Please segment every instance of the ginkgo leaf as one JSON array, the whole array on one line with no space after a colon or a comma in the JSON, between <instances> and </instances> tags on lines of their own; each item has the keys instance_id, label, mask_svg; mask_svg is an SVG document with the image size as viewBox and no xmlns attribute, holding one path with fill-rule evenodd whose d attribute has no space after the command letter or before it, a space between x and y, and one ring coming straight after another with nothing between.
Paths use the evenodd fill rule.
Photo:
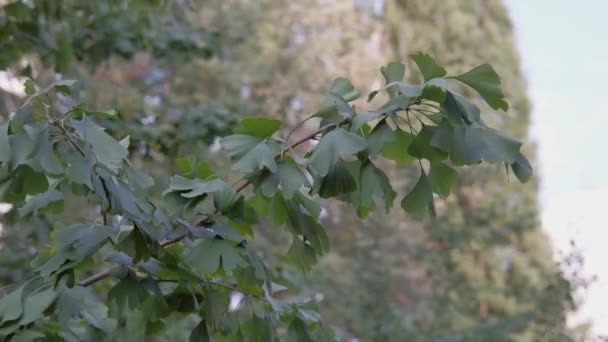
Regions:
<instances>
[{"instance_id":1,"label":"ginkgo leaf","mask_svg":"<svg viewBox=\"0 0 608 342\"><path fill-rule=\"evenodd\" d=\"M520 152L513 163L510 164L511 168L513 172L519 180L520 182L525 183L533 176L533 170L531 165L527 158Z\"/></svg>"},{"instance_id":2,"label":"ginkgo leaf","mask_svg":"<svg viewBox=\"0 0 608 342\"><path fill-rule=\"evenodd\" d=\"M381 66L380 70L385 79L387 84L394 82L398 82L402 81L405 75L405 65L401 63L392 62L382 67ZM390 97L393 97L397 95L400 87L396 84L387 89Z\"/></svg>"},{"instance_id":3,"label":"ginkgo leaf","mask_svg":"<svg viewBox=\"0 0 608 342\"><path fill-rule=\"evenodd\" d=\"M361 205L366 208L371 208L373 204L373 197L384 199L384 205L387 213L388 213L393 204L394 198L396 197L396 193L393 189L387 176L384 172L376 167L372 162L369 161L362 164L360 172L360 187Z\"/></svg>"},{"instance_id":4,"label":"ginkgo leaf","mask_svg":"<svg viewBox=\"0 0 608 342\"><path fill-rule=\"evenodd\" d=\"M203 318L194 328L191 332L189 337L189 341L192 342L207 342L211 341L208 330L206 322Z\"/></svg>"},{"instance_id":5,"label":"ginkgo leaf","mask_svg":"<svg viewBox=\"0 0 608 342\"><path fill-rule=\"evenodd\" d=\"M290 199L296 191L305 186L310 186L309 182L305 175L291 158L285 158L285 160L278 163L276 173L270 173L263 175L261 180L257 185L262 194L268 197L272 197L275 192L281 191L286 199Z\"/></svg>"},{"instance_id":6,"label":"ginkgo leaf","mask_svg":"<svg viewBox=\"0 0 608 342\"><path fill-rule=\"evenodd\" d=\"M17 324L20 326L24 326L29 324L43 317L43 312L52 304L58 294L52 289L47 289L45 290L28 295L24 302L23 309L23 314Z\"/></svg>"},{"instance_id":7,"label":"ginkgo leaf","mask_svg":"<svg viewBox=\"0 0 608 342\"><path fill-rule=\"evenodd\" d=\"M61 204L58 208L56 203L63 200L63 194L54 189L44 193L26 197L26 202L18 211L20 216L22 217L30 214L37 215L39 211L47 207L52 206L54 211L63 209L63 206Z\"/></svg>"},{"instance_id":8,"label":"ginkgo leaf","mask_svg":"<svg viewBox=\"0 0 608 342\"><path fill-rule=\"evenodd\" d=\"M428 176L429 181L432 186L433 192L443 197L447 197L449 195L451 188L455 182L457 177L457 172L452 168L448 166L444 163L440 161L431 161L431 165L430 170Z\"/></svg>"},{"instance_id":9,"label":"ginkgo leaf","mask_svg":"<svg viewBox=\"0 0 608 342\"><path fill-rule=\"evenodd\" d=\"M357 90L356 91L349 80L344 78L336 78L332 84L328 92L328 97L320 110L317 111L314 116L323 118L330 119L338 114L338 109L336 106L336 100L342 107L342 114L346 114L346 109L343 105L356 99L361 95Z\"/></svg>"},{"instance_id":10,"label":"ginkgo leaf","mask_svg":"<svg viewBox=\"0 0 608 342\"><path fill-rule=\"evenodd\" d=\"M301 239L294 235L292 243L287 253L290 261L292 263L299 267L303 272L308 272L317 261L317 255L314 249L310 245L305 243Z\"/></svg>"},{"instance_id":11,"label":"ginkgo leaf","mask_svg":"<svg viewBox=\"0 0 608 342\"><path fill-rule=\"evenodd\" d=\"M357 190L357 183L346 166L344 161L338 160L329 170L328 174L320 180L320 187L318 191L320 196L323 198L335 197L342 194L353 192Z\"/></svg>"},{"instance_id":12,"label":"ginkgo leaf","mask_svg":"<svg viewBox=\"0 0 608 342\"><path fill-rule=\"evenodd\" d=\"M0 323L11 321L17 319L22 316L23 310L23 292L26 284L20 286L15 290L4 296L0 301Z\"/></svg>"},{"instance_id":13,"label":"ginkgo leaf","mask_svg":"<svg viewBox=\"0 0 608 342\"><path fill-rule=\"evenodd\" d=\"M185 258L190 267L200 275L205 276L215 273L221 265L224 271L230 272L237 267L246 267L247 263L239 251L239 247L236 246L231 242L224 240L199 240L200 242L188 252Z\"/></svg>"},{"instance_id":14,"label":"ginkgo leaf","mask_svg":"<svg viewBox=\"0 0 608 342\"><path fill-rule=\"evenodd\" d=\"M432 187L424 171L425 170L421 170L421 175L417 182L414 186L406 195L403 199L401 203L401 207L407 212L411 214L422 214L426 212L427 208L432 205L433 199L433 194Z\"/></svg>"},{"instance_id":15,"label":"ginkgo leaf","mask_svg":"<svg viewBox=\"0 0 608 342\"><path fill-rule=\"evenodd\" d=\"M34 144L28 164L34 169L38 171L43 171L49 174L54 175L62 173L63 169L56 157L51 143L49 140L49 136L47 127L38 128L34 128L31 126L27 125L24 127Z\"/></svg>"},{"instance_id":16,"label":"ginkgo leaf","mask_svg":"<svg viewBox=\"0 0 608 342\"><path fill-rule=\"evenodd\" d=\"M318 144L314 149L310 158L310 164L312 168L316 170L319 175L323 177L327 175L331 167L341 158L356 154L366 148L365 140L361 137L353 133L351 133L341 128L337 128L324 135Z\"/></svg>"},{"instance_id":17,"label":"ginkgo leaf","mask_svg":"<svg viewBox=\"0 0 608 342\"><path fill-rule=\"evenodd\" d=\"M329 93L328 95L329 101L334 104L335 107L338 115L343 119L347 119L352 118L353 114L353 110L343 97L341 95L334 93Z\"/></svg>"},{"instance_id":18,"label":"ginkgo leaf","mask_svg":"<svg viewBox=\"0 0 608 342\"><path fill-rule=\"evenodd\" d=\"M280 145L273 142L262 141L254 147L244 156L233 164L233 168L242 172L247 173L257 170L260 170L266 168L272 172L276 172L277 168L275 160L275 156L280 152Z\"/></svg>"},{"instance_id":19,"label":"ginkgo leaf","mask_svg":"<svg viewBox=\"0 0 608 342\"><path fill-rule=\"evenodd\" d=\"M480 119L480 111L478 107L461 96L455 93L451 92L447 92L443 101L442 106L447 114L447 116L452 122L457 123L464 121L468 124L479 123Z\"/></svg>"},{"instance_id":20,"label":"ginkgo leaf","mask_svg":"<svg viewBox=\"0 0 608 342\"><path fill-rule=\"evenodd\" d=\"M340 95L345 101L350 102L356 100L360 95L359 91L356 90L348 79L344 78L336 78L333 82L328 92Z\"/></svg>"},{"instance_id":21,"label":"ginkgo leaf","mask_svg":"<svg viewBox=\"0 0 608 342\"><path fill-rule=\"evenodd\" d=\"M409 146L407 152L413 157L421 159L435 160L436 159L440 160L444 159L448 155L443 150L431 144L431 141L434 137L437 131L437 126L424 125L421 129L418 134L414 136L412 141Z\"/></svg>"},{"instance_id":22,"label":"ginkgo leaf","mask_svg":"<svg viewBox=\"0 0 608 342\"><path fill-rule=\"evenodd\" d=\"M508 104L505 100L505 96L502 91L500 79L492 67L488 64L482 64L465 73L454 77L452 77L466 84L477 91L482 98L494 109L501 109L505 111L509 108Z\"/></svg>"},{"instance_id":23,"label":"ginkgo leaf","mask_svg":"<svg viewBox=\"0 0 608 342\"><path fill-rule=\"evenodd\" d=\"M8 133L9 124L10 123L6 122L2 124L0 124L0 162L8 162L11 160L10 153L10 149Z\"/></svg>"},{"instance_id":24,"label":"ginkgo leaf","mask_svg":"<svg viewBox=\"0 0 608 342\"><path fill-rule=\"evenodd\" d=\"M390 114L396 111L405 110L408 106L410 102L410 98L406 95L399 95L394 97L393 97L382 106L378 110L379 113L386 114Z\"/></svg>"},{"instance_id":25,"label":"ginkgo leaf","mask_svg":"<svg viewBox=\"0 0 608 342\"><path fill-rule=\"evenodd\" d=\"M281 145L273 141L261 140L256 137L245 135L237 135L239 134L226 137L222 139L221 144L231 156L234 162L233 168L242 172L247 173L260 169L267 168L272 172L276 172L276 166L275 157L280 151Z\"/></svg>"},{"instance_id":26,"label":"ginkgo leaf","mask_svg":"<svg viewBox=\"0 0 608 342\"><path fill-rule=\"evenodd\" d=\"M409 163L415 159L408 153L408 148L414 139L412 135L399 129L395 133L393 139L384 143L381 150L381 155L386 158L390 159L394 161L399 165L403 165Z\"/></svg>"},{"instance_id":27,"label":"ginkgo leaf","mask_svg":"<svg viewBox=\"0 0 608 342\"><path fill-rule=\"evenodd\" d=\"M217 192L224 189L228 186L224 181L217 179L213 179L204 181L197 179L190 179L177 175L172 177L171 176L169 187L165 192L165 194L171 192L179 192L181 197L188 198L193 198L201 196L205 194Z\"/></svg>"},{"instance_id":28,"label":"ginkgo leaf","mask_svg":"<svg viewBox=\"0 0 608 342\"><path fill-rule=\"evenodd\" d=\"M128 155L127 149L111 136L104 131L104 129L98 126L85 116L81 121L73 120L73 125L81 139L87 142L91 148L98 162L112 169L117 168Z\"/></svg>"},{"instance_id":29,"label":"ginkgo leaf","mask_svg":"<svg viewBox=\"0 0 608 342\"><path fill-rule=\"evenodd\" d=\"M366 112L362 113L359 113L353 118L351 126L351 131L354 132L358 131L364 124L370 121L380 118L384 114L380 112Z\"/></svg>"},{"instance_id":30,"label":"ginkgo leaf","mask_svg":"<svg viewBox=\"0 0 608 342\"><path fill-rule=\"evenodd\" d=\"M240 123L241 127L235 128L235 134L239 134L253 136L257 138L262 139L267 138L271 136L278 130L281 125L281 121L274 119L266 117L255 117L251 118L247 118L243 119Z\"/></svg>"},{"instance_id":31,"label":"ginkgo leaf","mask_svg":"<svg viewBox=\"0 0 608 342\"><path fill-rule=\"evenodd\" d=\"M383 148L385 144L389 142L394 141L396 136L395 131L387 124L386 119L380 121L372 130L366 138L367 150L371 158L378 155Z\"/></svg>"},{"instance_id":32,"label":"ginkgo leaf","mask_svg":"<svg viewBox=\"0 0 608 342\"><path fill-rule=\"evenodd\" d=\"M391 62L385 66L381 66L380 70L385 79L387 84L393 82L397 82L402 81L405 75L405 65L401 63L395 62Z\"/></svg>"},{"instance_id":33,"label":"ginkgo leaf","mask_svg":"<svg viewBox=\"0 0 608 342\"><path fill-rule=\"evenodd\" d=\"M89 187L89 189L93 189L92 181L91 179L93 170L93 166L90 161L84 158L70 158L65 173L68 179L72 182L85 185Z\"/></svg>"},{"instance_id":34,"label":"ginkgo leaf","mask_svg":"<svg viewBox=\"0 0 608 342\"><path fill-rule=\"evenodd\" d=\"M437 64L431 57L431 56L425 53L419 52L419 53L411 56L411 57L417 65L421 72L423 76L425 83L434 78L446 76L447 73L445 69Z\"/></svg>"},{"instance_id":35,"label":"ginkgo leaf","mask_svg":"<svg viewBox=\"0 0 608 342\"><path fill-rule=\"evenodd\" d=\"M514 163L519 153L522 143L504 135L500 132L490 128L459 125L453 125L446 122L441 124L433 135L430 145L450 153L450 159L454 165L469 165L483 161L494 163L499 162Z\"/></svg>"}]
</instances>

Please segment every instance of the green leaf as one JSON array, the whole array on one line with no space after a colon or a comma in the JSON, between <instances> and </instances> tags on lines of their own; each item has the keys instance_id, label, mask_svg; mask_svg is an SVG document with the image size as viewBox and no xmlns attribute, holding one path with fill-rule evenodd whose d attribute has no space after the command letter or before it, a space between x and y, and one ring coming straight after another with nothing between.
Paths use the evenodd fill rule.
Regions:
<instances>
[{"instance_id":1,"label":"green leaf","mask_svg":"<svg viewBox=\"0 0 608 342\"><path fill-rule=\"evenodd\" d=\"M231 242L224 240L200 240L185 257L187 264L200 275L205 276L215 273L221 264L224 271L229 272L233 271L237 267L246 267L247 263L241 255L238 247Z\"/></svg>"},{"instance_id":2,"label":"green leaf","mask_svg":"<svg viewBox=\"0 0 608 342\"><path fill-rule=\"evenodd\" d=\"M353 114L353 110L350 106L342 96L338 94L333 93L329 93L328 96L329 100L335 107L337 111L337 113L341 118L342 119L348 119L352 118Z\"/></svg>"},{"instance_id":3,"label":"green leaf","mask_svg":"<svg viewBox=\"0 0 608 342\"><path fill-rule=\"evenodd\" d=\"M0 124L0 162L9 162L11 159L9 140L8 133L9 124L7 121L6 123Z\"/></svg>"},{"instance_id":4,"label":"green leaf","mask_svg":"<svg viewBox=\"0 0 608 342\"><path fill-rule=\"evenodd\" d=\"M238 134L253 136L262 139L270 137L278 130L282 123L280 120L273 119L265 117L254 117L252 118L246 118L241 121L241 127L235 129L235 133Z\"/></svg>"},{"instance_id":5,"label":"green leaf","mask_svg":"<svg viewBox=\"0 0 608 342\"><path fill-rule=\"evenodd\" d=\"M256 137L247 135L237 135L228 136L221 139L221 144L225 150L226 150L233 160L238 160L242 158L255 146L260 143L260 139Z\"/></svg>"},{"instance_id":6,"label":"green leaf","mask_svg":"<svg viewBox=\"0 0 608 342\"><path fill-rule=\"evenodd\" d=\"M115 229L111 227L95 225L74 224L59 230L55 233L57 242L61 250L69 251L74 258L82 259L94 253L111 237L116 233Z\"/></svg>"},{"instance_id":7,"label":"green leaf","mask_svg":"<svg viewBox=\"0 0 608 342\"><path fill-rule=\"evenodd\" d=\"M309 205L302 201L302 197L294 197L292 200L286 201L287 219L287 226L294 235L301 236L306 241L307 245L311 246L316 254L322 255L329 250L329 240L324 229L318 222L318 217L314 217L316 213L312 213Z\"/></svg>"},{"instance_id":8,"label":"green leaf","mask_svg":"<svg viewBox=\"0 0 608 342\"><path fill-rule=\"evenodd\" d=\"M441 103L444 101L447 91L443 88L439 86L432 84L429 83L424 86L422 93L420 96L423 99L433 101L437 103Z\"/></svg>"},{"instance_id":9,"label":"green leaf","mask_svg":"<svg viewBox=\"0 0 608 342\"><path fill-rule=\"evenodd\" d=\"M190 335L189 340L191 342L209 342L210 340L209 332L208 331L206 322L203 318L195 327L192 331Z\"/></svg>"},{"instance_id":10,"label":"green leaf","mask_svg":"<svg viewBox=\"0 0 608 342\"><path fill-rule=\"evenodd\" d=\"M358 153L366 148L366 144L362 137L347 131L341 128L337 128L324 135L318 144L314 149L309 160L312 168L314 168L321 177L325 177L336 162L342 158Z\"/></svg>"},{"instance_id":11,"label":"green leaf","mask_svg":"<svg viewBox=\"0 0 608 342\"><path fill-rule=\"evenodd\" d=\"M4 297L0 301L0 323L2 323L10 321L15 320L22 316L23 310L23 292L25 287L25 283Z\"/></svg>"},{"instance_id":12,"label":"green leaf","mask_svg":"<svg viewBox=\"0 0 608 342\"><path fill-rule=\"evenodd\" d=\"M384 114L390 114L396 111L403 110L407 108L410 102L410 98L406 95L400 95L393 97L386 102L383 106L378 109L378 112Z\"/></svg>"},{"instance_id":13,"label":"green leaf","mask_svg":"<svg viewBox=\"0 0 608 342\"><path fill-rule=\"evenodd\" d=\"M93 170L93 166L91 165L90 161L84 158L73 158L68 161L68 165L65 171L67 178L72 182L85 185L89 187L89 189L93 189L93 185L91 179Z\"/></svg>"},{"instance_id":14,"label":"green leaf","mask_svg":"<svg viewBox=\"0 0 608 342\"><path fill-rule=\"evenodd\" d=\"M34 128L31 126L27 125L24 127L34 144L28 164L36 171L43 171L52 175L56 175L62 173L63 169L56 157L51 143L49 140L49 136L47 127L38 128Z\"/></svg>"},{"instance_id":15,"label":"green leaf","mask_svg":"<svg viewBox=\"0 0 608 342\"><path fill-rule=\"evenodd\" d=\"M319 195L323 198L335 197L342 194L353 192L357 190L357 183L346 166L344 161L338 160L329 170L328 174L320 181Z\"/></svg>"},{"instance_id":16,"label":"green leaf","mask_svg":"<svg viewBox=\"0 0 608 342\"><path fill-rule=\"evenodd\" d=\"M390 127L385 118L377 124L366 138L367 148L370 157L374 157L378 155L383 148L385 144L391 141L394 141L396 135L394 130Z\"/></svg>"},{"instance_id":17,"label":"green leaf","mask_svg":"<svg viewBox=\"0 0 608 342\"><path fill-rule=\"evenodd\" d=\"M344 78L338 78L334 80L328 92L328 97L322 107L314 115L315 117L319 117L327 119L333 119L337 113L340 109L344 115L347 113L344 104L348 105L348 103L358 98L360 94L357 90L355 90L350 81ZM336 108L336 101L340 104L341 108ZM331 120L335 122L340 120Z\"/></svg>"},{"instance_id":18,"label":"green leaf","mask_svg":"<svg viewBox=\"0 0 608 342\"><path fill-rule=\"evenodd\" d=\"M209 289L205 291L205 301L204 306L205 319L210 327L217 329L221 323L224 317L228 311L229 301L229 296L227 292L222 289L221 291L213 289Z\"/></svg>"},{"instance_id":19,"label":"green leaf","mask_svg":"<svg viewBox=\"0 0 608 342\"><path fill-rule=\"evenodd\" d=\"M18 325L22 326L27 325L43 317L43 312L52 304L58 294L52 289L48 289L43 291L28 295L25 301L23 308L23 314L19 320Z\"/></svg>"},{"instance_id":20,"label":"green leaf","mask_svg":"<svg viewBox=\"0 0 608 342\"><path fill-rule=\"evenodd\" d=\"M292 263L298 267L304 272L308 272L317 261L317 255L314 249L308 244L304 242L298 237L294 235L292 243L289 249L287 254L291 263Z\"/></svg>"},{"instance_id":21,"label":"green leaf","mask_svg":"<svg viewBox=\"0 0 608 342\"><path fill-rule=\"evenodd\" d=\"M61 211L63 208L62 204L57 207L56 203L63 200L63 194L55 189L52 189L45 193L40 194L26 197L26 202L18 211L20 216L23 217L29 215L29 214L38 215L38 211L52 205L53 207L52 211L54 212Z\"/></svg>"},{"instance_id":22,"label":"green leaf","mask_svg":"<svg viewBox=\"0 0 608 342\"><path fill-rule=\"evenodd\" d=\"M186 158L177 158L176 160L176 164L181 172L186 176L190 176L194 173L196 165L196 161L194 156L192 155L191 155Z\"/></svg>"},{"instance_id":23,"label":"green leaf","mask_svg":"<svg viewBox=\"0 0 608 342\"><path fill-rule=\"evenodd\" d=\"M377 119L383 115L383 113L377 112L366 112L364 113L359 113L353 118L351 126L351 131L354 132L358 131L364 124L370 121Z\"/></svg>"},{"instance_id":24,"label":"green leaf","mask_svg":"<svg viewBox=\"0 0 608 342\"><path fill-rule=\"evenodd\" d=\"M24 83L24 90L26 95L30 96L36 93L36 87L32 80L31 79L27 79Z\"/></svg>"},{"instance_id":25,"label":"green leaf","mask_svg":"<svg viewBox=\"0 0 608 342\"><path fill-rule=\"evenodd\" d=\"M247 341L254 342L263 342L274 341L272 330L273 327L268 319L264 319L259 317L254 313L251 319L246 322L242 326L242 330L244 334Z\"/></svg>"},{"instance_id":26,"label":"green leaf","mask_svg":"<svg viewBox=\"0 0 608 342\"><path fill-rule=\"evenodd\" d=\"M273 141L263 140L261 141L256 137L244 135L232 135L222 139L221 143L235 162L232 168L242 172L247 173L266 168L272 172L276 172L277 168L275 160L275 156L279 154L281 145Z\"/></svg>"},{"instance_id":27,"label":"green leaf","mask_svg":"<svg viewBox=\"0 0 608 342\"><path fill-rule=\"evenodd\" d=\"M143 280L138 279L134 274L130 273L125 277L123 278L108 291L107 296L108 301L116 301L119 308L123 309L127 307L131 309L134 309L150 295L143 283Z\"/></svg>"},{"instance_id":28,"label":"green leaf","mask_svg":"<svg viewBox=\"0 0 608 342\"><path fill-rule=\"evenodd\" d=\"M429 173L428 178L432 186L433 191L443 197L447 197L449 195L451 188L455 182L457 177L457 172L452 168L440 161L431 161L431 165Z\"/></svg>"},{"instance_id":29,"label":"green leaf","mask_svg":"<svg viewBox=\"0 0 608 342\"><path fill-rule=\"evenodd\" d=\"M301 319L296 317L291 323L288 328L288 341L309 342L315 342L310 335L309 329L306 325Z\"/></svg>"},{"instance_id":30,"label":"green leaf","mask_svg":"<svg viewBox=\"0 0 608 342\"><path fill-rule=\"evenodd\" d=\"M158 248L158 245L151 242L149 237L136 225L131 231L128 236L123 239L118 245L118 249L127 253L133 257L133 263L137 263L140 261L145 261L149 260L151 256L155 254L154 252L154 248Z\"/></svg>"},{"instance_id":31,"label":"green leaf","mask_svg":"<svg viewBox=\"0 0 608 342\"><path fill-rule=\"evenodd\" d=\"M513 163L510 164L512 170L521 183L526 183L533 175L533 170L531 165L527 158L520 152Z\"/></svg>"},{"instance_id":32,"label":"green leaf","mask_svg":"<svg viewBox=\"0 0 608 342\"><path fill-rule=\"evenodd\" d=\"M190 179L177 175L172 177L171 178L169 187L164 194L171 192L178 192L183 198L193 198L205 195L205 194L218 192L228 187L224 181L217 179L202 181L198 179Z\"/></svg>"},{"instance_id":33,"label":"green leaf","mask_svg":"<svg viewBox=\"0 0 608 342\"><path fill-rule=\"evenodd\" d=\"M348 79L344 78L336 78L333 82L328 93L332 93L340 95L345 101L350 102L356 100L361 94L354 88L352 84Z\"/></svg>"},{"instance_id":34,"label":"green leaf","mask_svg":"<svg viewBox=\"0 0 608 342\"><path fill-rule=\"evenodd\" d=\"M136 193L141 194L145 194L147 190L154 186L155 183L153 178L140 170L134 168L130 165L126 164L124 168L127 174L128 184L133 188Z\"/></svg>"},{"instance_id":35,"label":"green leaf","mask_svg":"<svg viewBox=\"0 0 608 342\"><path fill-rule=\"evenodd\" d=\"M397 82L402 81L405 75L405 65L401 63L395 62L391 62L385 66L381 66L380 70L385 79L387 84L393 82Z\"/></svg>"},{"instance_id":36,"label":"green leaf","mask_svg":"<svg viewBox=\"0 0 608 342\"><path fill-rule=\"evenodd\" d=\"M424 125L417 135L413 139L407 150L409 154L413 157L421 159L436 160L434 159L440 160L444 159L447 155L445 152L431 144L431 141L434 137L437 130L437 126Z\"/></svg>"},{"instance_id":37,"label":"green leaf","mask_svg":"<svg viewBox=\"0 0 608 342\"><path fill-rule=\"evenodd\" d=\"M390 141L385 142L381 150L381 155L386 158L395 161L399 165L403 165L409 163L415 159L408 153L408 148L414 139L412 135L399 129L394 133L394 138Z\"/></svg>"},{"instance_id":38,"label":"green leaf","mask_svg":"<svg viewBox=\"0 0 608 342\"><path fill-rule=\"evenodd\" d=\"M128 150L111 136L106 133L103 128L98 126L86 117L83 117L81 121L73 120L73 125L80 138L87 142L91 148L98 162L112 169L117 169L128 156Z\"/></svg>"},{"instance_id":39,"label":"green leaf","mask_svg":"<svg viewBox=\"0 0 608 342\"><path fill-rule=\"evenodd\" d=\"M480 111L478 107L463 97L455 93L448 91L442 104L442 106L447 114L449 119L454 123L459 123L463 121L467 123L467 124L478 123L480 122Z\"/></svg>"},{"instance_id":40,"label":"green leaf","mask_svg":"<svg viewBox=\"0 0 608 342\"><path fill-rule=\"evenodd\" d=\"M11 158L10 163L12 169L16 168L20 165L25 164L31 157L32 152L34 148L34 142L27 133L24 131L19 133L15 134L9 136L9 140L10 158ZM39 172L41 170L35 170Z\"/></svg>"},{"instance_id":41,"label":"green leaf","mask_svg":"<svg viewBox=\"0 0 608 342\"><path fill-rule=\"evenodd\" d=\"M444 121L439 127L434 134L430 144L444 151L449 152L451 161L455 165L469 165L483 161L493 163L500 162L513 163L518 156L522 143L504 135L500 132L490 128L458 125L451 125Z\"/></svg>"},{"instance_id":42,"label":"green leaf","mask_svg":"<svg viewBox=\"0 0 608 342\"><path fill-rule=\"evenodd\" d=\"M497 74L491 66L487 64L483 64L472 69L464 74L452 77L466 84L477 91L493 109L501 109L505 111L509 108L508 104L505 100L505 96L502 91L500 79Z\"/></svg>"},{"instance_id":43,"label":"green leaf","mask_svg":"<svg viewBox=\"0 0 608 342\"><path fill-rule=\"evenodd\" d=\"M304 186L308 186L310 185L305 175L291 158L285 158L287 159L278 163L278 168L276 173L268 173L262 176L261 181L257 184L257 187L262 194L268 197L272 197L275 192L281 191L286 199L290 199L296 191Z\"/></svg>"},{"instance_id":44,"label":"green leaf","mask_svg":"<svg viewBox=\"0 0 608 342\"><path fill-rule=\"evenodd\" d=\"M425 53L419 52L418 54L410 56L417 65L421 72L423 76L425 83L434 78L446 76L447 73L445 69L437 64L430 56L430 55Z\"/></svg>"},{"instance_id":45,"label":"green leaf","mask_svg":"<svg viewBox=\"0 0 608 342\"><path fill-rule=\"evenodd\" d=\"M21 21L25 20L30 19L31 13L31 9L25 3L21 2L14 2L6 4L2 8L8 17L14 17L17 21Z\"/></svg>"},{"instance_id":46,"label":"green leaf","mask_svg":"<svg viewBox=\"0 0 608 342\"><path fill-rule=\"evenodd\" d=\"M424 214L429 206L431 206L433 202L433 194L432 187L424 171L425 170L421 170L421 174L419 179L415 185L403 199L401 203L401 207L408 213L417 215Z\"/></svg>"},{"instance_id":47,"label":"green leaf","mask_svg":"<svg viewBox=\"0 0 608 342\"><path fill-rule=\"evenodd\" d=\"M388 178L384 172L376 167L373 163L368 161L368 162L362 164L360 172L360 185L361 205L366 208L371 209L373 205L373 197L375 196L384 200L384 204L387 214L393 205L393 202L396 196L396 193L393 189Z\"/></svg>"},{"instance_id":48,"label":"green leaf","mask_svg":"<svg viewBox=\"0 0 608 342\"><path fill-rule=\"evenodd\" d=\"M43 340L45 336L46 335L41 332L33 330L21 330L15 334L11 339L12 342L28 342L42 340Z\"/></svg>"},{"instance_id":49,"label":"green leaf","mask_svg":"<svg viewBox=\"0 0 608 342\"><path fill-rule=\"evenodd\" d=\"M385 79L387 84L394 82L401 82L405 75L405 65L401 63L392 62L382 67L381 66L380 70ZM387 88L390 97L393 97L397 95L400 87L396 84Z\"/></svg>"},{"instance_id":50,"label":"green leaf","mask_svg":"<svg viewBox=\"0 0 608 342\"><path fill-rule=\"evenodd\" d=\"M104 117L110 119L114 119L118 118L118 112L114 109L108 109L110 110L100 111L95 111L85 110L85 113L90 116L99 116Z\"/></svg>"},{"instance_id":51,"label":"green leaf","mask_svg":"<svg viewBox=\"0 0 608 342\"><path fill-rule=\"evenodd\" d=\"M416 98L422 95L425 87L422 85L414 85L401 82L399 82L399 88L402 94L406 95L410 98Z\"/></svg>"},{"instance_id":52,"label":"green leaf","mask_svg":"<svg viewBox=\"0 0 608 342\"><path fill-rule=\"evenodd\" d=\"M196 174L199 179L203 179L204 180L210 178L215 178L217 177L211 166L212 165L208 162L204 161L199 163Z\"/></svg>"}]
</instances>

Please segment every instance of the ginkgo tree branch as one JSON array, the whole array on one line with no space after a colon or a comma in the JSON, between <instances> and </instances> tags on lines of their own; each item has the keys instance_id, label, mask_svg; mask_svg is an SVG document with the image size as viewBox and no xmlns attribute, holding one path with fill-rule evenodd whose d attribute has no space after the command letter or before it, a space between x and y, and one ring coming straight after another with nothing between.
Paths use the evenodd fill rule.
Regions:
<instances>
[{"instance_id":1,"label":"ginkgo tree branch","mask_svg":"<svg viewBox=\"0 0 608 342\"><path fill-rule=\"evenodd\" d=\"M122 266L120 265L115 265L107 269L99 272L79 282L79 285L83 287L87 287L99 281L111 276L112 272L116 270ZM281 152L284 153L295 148L300 145L308 141L313 139L324 131L327 127L323 127L305 136L289 146L289 147ZM160 243L160 247L164 248L179 242L188 236L187 231L173 238ZM235 189L235 193L240 193L252 183L248 180ZM282 154L280 154L275 157L276 160L280 159ZM266 168L261 171L266 171Z\"/></svg>"}]
</instances>

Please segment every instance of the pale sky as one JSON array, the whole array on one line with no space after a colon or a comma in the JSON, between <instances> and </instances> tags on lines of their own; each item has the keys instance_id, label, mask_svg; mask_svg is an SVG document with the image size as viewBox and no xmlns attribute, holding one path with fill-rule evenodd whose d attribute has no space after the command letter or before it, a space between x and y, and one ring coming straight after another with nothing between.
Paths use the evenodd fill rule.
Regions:
<instances>
[{"instance_id":1,"label":"pale sky","mask_svg":"<svg viewBox=\"0 0 608 342\"><path fill-rule=\"evenodd\" d=\"M588 292L581 316L594 321L594 332L608 335L608 227L604 213L608 199L608 161L602 147L608 147L608 115L607 104L608 94L604 86L608 77L608 22L606 18L608 11L608 0L507 0L514 26L524 72L529 84L528 92L533 105L531 138L538 143L539 153L536 170L541 179L541 201L543 226L553 240L555 248L568 250L568 240L573 238L582 249L585 260L585 270L588 275L597 275L600 279Z\"/></svg>"}]
</instances>

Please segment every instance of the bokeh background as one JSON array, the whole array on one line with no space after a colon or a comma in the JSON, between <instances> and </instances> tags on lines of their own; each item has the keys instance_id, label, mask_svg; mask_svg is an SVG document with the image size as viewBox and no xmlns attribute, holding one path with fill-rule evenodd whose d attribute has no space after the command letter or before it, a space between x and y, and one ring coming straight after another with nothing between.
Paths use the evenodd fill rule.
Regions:
<instances>
[{"instance_id":1,"label":"bokeh background","mask_svg":"<svg viewBox=\"0 0 608 342\"><path fill-rule=\"evenodd\" d=\"M160 189L176 170L174 159L189 155L212 161L220 169L229 173L227 157L218 150L217 139L229 133L244 116L265 115L285 120L285 132L316 109L333 78L344 75L364 94L382 85L378 67L394 60L406 62L409 53L428 52L453 75L479 64L491 63L500 75L511 107L507 114L484 107L484 120L527 142L525 149L537 171L535 179L523 185L509 178L501 167L486 166L463 171L452 197L437 200L438 219L415 220L395 209L387 216L380 211L362 222L353 211L333 202L323 203L332 250L308 276L289 268L281 269L282 276L300 288L299 296L311 296L321 303L322 315L344 339L355 341L547 341L592 340L608 332L608 314L603 304L608 302L607 271L605 263L603 203L608 193L607 160L597 151L605 144L601 130L608 121L602 101L608 51L603 38L608 32L604 18L608 5L605 1L532 0L244 0L162 1L163 5L130 10L143 1L112 0L107 2L65 1L34 1L49 27L33 35L39 48L0 51L0 104L3 121L22 102L24 74L42 83L61 77L78 79L84 99L96 108L117 108L122 120L105 123L116 136L131 135L131 154L139 165L155 176ZM28 264L48 239L44 217L18 222L14 208L3 207L0 241L0 286L22 280L30 271ZM260 226L254 244L272 264L290 240L270 226ZM411 185L414 169L387 164L393 185L402 192ZM66 200L66 215L88 216L79 202ZM180 339L184 322L175 319L166 338ZM421 81L413 65L407 64L409 81ZM468 88L458 90L481 103ZM361 101L357 108L371 106Z\"/></svg>"}]
</instances>

